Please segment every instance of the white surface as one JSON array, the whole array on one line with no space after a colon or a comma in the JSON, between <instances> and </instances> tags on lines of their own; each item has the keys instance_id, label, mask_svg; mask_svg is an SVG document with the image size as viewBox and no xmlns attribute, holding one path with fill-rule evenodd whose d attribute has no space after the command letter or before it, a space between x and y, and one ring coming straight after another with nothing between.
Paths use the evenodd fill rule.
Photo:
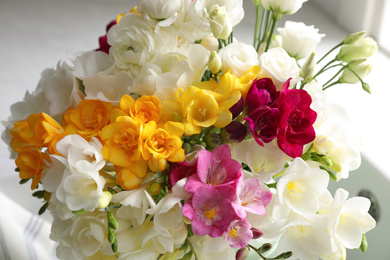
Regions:
<instances>
[{"instance_id":1,"label":"white surface","mask_svg":"<svg viewBox=\"0 0 390 260\"><path fill-rule=\"evenodd\" d=\"M119 13L127 11L139 1L124 0L0 0L0 120L6 120L9 115L9 109L10 105L22 99L26 90L34 90L39 80L41 72L46 68L55 66L59 60L67 60L67 55L79 51L86 51L98 47L98 37L104 34L106 24ZM376 166L376 172L383 173L385 177L379 177L375 179L383 186L379 191L381 198L389 195L384 193L389 184L390 174L388 170L388 162L387 150L390 145L389 130L390 118L389 114L390 110L389 106L390 88L387 78L390 63L390 59L379 53L370 60L374 65L374 70L366 80L371 86L373 95L369 95L362 90L359 85L347 86L341 86L329 90L333 93L335 102L343 103L352 116L351 120L358 134L362 134L363 154L371 164ZM0 145L0 191L11 199L35 214L41 205L40 201L30 196L29 185L18 186L19 179L14 170L14 162L8 159L9 155L5 144L1 140ZM297 14L286 18L297 21L304 21L308 26L312 24L327 36L318 47L317 52L322 55L325 50L339 42L347 33L343 31L327 16L318 11L312 3L307 2ZM236 29L234 36L247 43L251 44L254 15L250 0L244 0L246 7L246 18ZM380 187L374 183L370 183L371 177L367 175L359 175L358 182L360 186L369 186L374 189ZM388 259L375 257L370 251L363 256L373 259ZM383 243L379 246L385 254L386 247ZM1 212L7 211L7 207L2 206ZM362 179L367 181L367 185L362 183ZM380 234L382 228L376 231ZM389 228L388 221L385 228ZM0 126L1 133L4 127ZM280 21L281 26L285 23ZM359 186L355 185L353 190Z\"/></svg>"}]
</instances>

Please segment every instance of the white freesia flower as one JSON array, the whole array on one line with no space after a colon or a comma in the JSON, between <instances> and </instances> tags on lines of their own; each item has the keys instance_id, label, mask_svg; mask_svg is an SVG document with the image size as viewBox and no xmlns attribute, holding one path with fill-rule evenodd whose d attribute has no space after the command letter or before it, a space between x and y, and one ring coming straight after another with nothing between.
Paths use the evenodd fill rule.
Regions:
<instances>
[{"instance_id":1,"label":"white freesia flower","mask_svg":"<svg viewBox=\"0 0 390 260\"><path fill-rule=\"evenodd\" d=\"M299 10L302 6L303 3L307 1L308 0L262 0L261 3L265 9L270 10L271 10L285 14L293 14Z\"/></svg>"},{"instance_id":2,"label":"white freesia flower","mask_svg":"<svg viewBox=\"0 0 390 260\"><path fill-rule=\"evenodd\" d=\"M55 241L60 242L59 246L57 248L57 256L61 259L84 259L97 253L101 248L105 240L106 230L103 214L98 212L96 213L88 213L76 215L72 218L64 221L54 218L51 231L50 238Z\"/></svg>"},{"instance_id":3,"label":"white freesia flower","mask_svg":"<svg viewBox=\"0 0 390 260\"><path fill-rule=\"evenodd\" d=\"M243 5L242 0L229 0L225 1L219 0L197 0L199 1L194 1L192 6L198 19L198 24L206 28L209 27L212 33L215 38L227 39L231 32L233 27L239 23L242 19L244 15Z\"/></svg>"},{"instance_id":4,"label":"white freesia flower","mask_svg":"<svg viewBox=\"0 0 390 260\"><path fill-rule=\"evenodd\" d=\"M114 194L112 198L112 202L116 203L120 203L122 206L117 213L119 217L124 218L129 218L135 223L141 225L144 221L146 217L146 212L150 206L150 196L147 190L147 185L143 185L135 189L127 191L122 191Z\"/></svg>"},{"instance_id":5,"label":"white freesia flower","mask_svg":"<svg viewBox=\"0 0 390 260\"><path fill-rule=\"evenodd\" d=\"M288 251L292 251L295 259L307 259L318 260L320 255L330 254L332 251L331 237L326 228L329 223L330 218L327 216L313 214L309 220L293 214L288 223L282 230L284 232L279 241L277 248L277 254Z\"/></svg>"},{"instance_id":6,"label":"white freesia flower","mask_svg":"<svg viewBox=\"0 0 390 260\"><path fill-rule=\"evenodd\" d=\"M352 131L348 126L348 115L344 108L335 104L328 103L326 106L326 110L322 110L320 114L323 119L322 121L315 122L316 136L313 145L313 150L321 154L325 155L331 160L333 165L328 167L336 172L337 181L343 178L348 178L349 172L357 169L361 163L361 156L358 141L354 136Z\"/></svg>"},{"instance_id":7,"label":"white freesia flower","mask_svg":"<svg viewBox=\"0 0 390 260\"><path fill-rule=\"evenodd\" d=\"M154 238L156 240L163 246L166 252L173 252L176 248L180 248L183 244L187 236L187 229L186 225L183 221L182 205L181 202L182 198L176 196L171 193L167 193L162 200L161 199L157 205L152 205L151 209L147 210L147 214L153 215L154 228L157 232L158 235Z\"/></svg>"},{"instance_id":8,"label":"white freesia flower","mask_svg":"<svg viewBox=\"0 0 390 260\"><path fill-rule=\"evenodd\" d=\"M107 35L108 44L111 44L110 55L119 69L128 71L133 78L137 76L140 70L142 65L148 62L152 62L159 56L174 50L176 46L177 38L176 34L171 32L171 30L164 30L162 29L156 34L153 29L147 21L140 15L133 13L128 13L120 20L119 24L114 25L109 31Z\"/></svg>"},{"instance_id":9,"label":"white freesia flower","mask_svg":"<svg viewBox=\"0 0 390 260\"><path fill-rule=\"evenodd\" d=\"M214 238L207 236L192 236L188 238L194 250L197 255L198 259L207 260L223 259L226 260L235 260L235 251L228 244L223 237L218 237Z\"/></svg>"},{"instance_id":10,"label":"white freesia flower","mask_svg":"<svg viewBox=\"0 0 390 260\"><path fill-rule=\"evenodd\" d=\"M312 168L300 158L296 158L287 169L283 176L277 183L277 197L281 204L286 204L292 211L301 215L316 214L323 204L329 201L331 197L327 188L329 180L329 176L327 172L323 170Z\"/></svg>"},{"instance_id":11,"label":"white freesia flower","mask_svg":"<svg viewBox=\"0 0 390 260\"><path fill-rule=\"evenodd\" d=\"M298 60L306 57L310 55L320 41L324 34L319 34L317 29L312 26L308 26L301 22L286 21L284 28L278 28L278 32L279 32L282 38L282 45L283 49L287 51L288 54Z\"/></svg>"},{"instance_id":12,"label":"white freesia flower","mask_svg":"<svg viewBox=\"0 0 390 260\"><path fill-rule=\"evenodd\" d=\"M229 144L231 150L232 158L238 161L244 162L249 166L252 171L256 176L263 183L270 181L273 175L283 169L284 164L289 160L292 159L284 153L278 146L275 141L268 143L264 143L264 147L258 145L254 139L250 140L245 140L239 143L235 143Z\"/></svg>"},{"instance_id":13,"label":"white freesia flower","mask_svg":"<svg viewBox=\"0 0 390 260\"><path fill-rule=\"evenodd\" d=\"M277 90L281 90L284 83L290 78L292 78L290 84L293 85L302 79L299 75L299 68L294 58L290 57L286 51L282 48L278 47L269 50L265 53L259 56L261 71L261 77L268 77L272 78Z\"/></svg>"},{"instance_id":14,"label":"white freesia flower","mask_svg":"<svg viewBox=\"0 0 390 260\"><path fill-rule=\"evenodd\" d=\"M253 46L244 43L238 42L234 42L221 49L220 49L218 53L222 60L222 69L221 67L222 73L230 72L238 77L244 76L245 72L255 65L259 65L258 56L256 51Z\"/></svg>"},{"instance_id":15,"label":"white freesia flower","mask_svg":"<svg viewBox=\"0 0 390 260\"><path fill-rule=\"evenodd\" d=\"M192 44L187 47L182 49L178 49L178 52L170 53L161 56L153 63L148 63L143 65L138 77L134 80L133 85L129 87L130 92L142 95L154 95L161 100L172 100L177 89L181 88L185 89L192 84L200 81L207 67L206 65L208 61L209 53L204 47L198 44Z\"/></svg>"},{"instance_id":16,"label":"white freesia flower","mask_svg":"<svg viewBox=\"0 0 390 260\"><path fill-rule=\"evenodd\" d=\"M52 155L53 166L47 172L43 179L43 185L45 190L53 193L60 202L65 204L70 210L75 211L83 209L89 211L93 211L98 205L103 196L103 188L105 184L105 179L99 175L99 170L104 166L105 162L101 154L101 143L93 137L89 143L81 137L77 135L68 135L57 143L57 149L65 158L56 155Z\"/></svg>"},{"instance_id":17,"label":"white freesia flower","mask_svg":"<svg viewBox=\"0 0 390 260\"><path fill-rule=\"evenodd\" d=\"M368 212L370 205L369 199L362 197L354 197L347 200L349 193L345 190L340 188L335 192L334 200L327 213L332 217L332 225L328 231L334 233L335 238L345 247L349 249L359 248L362 240L362 235L375 227L376 222ZM324 214L324 212L320 212L320 214Z\"/></svg>"}]
</instances>

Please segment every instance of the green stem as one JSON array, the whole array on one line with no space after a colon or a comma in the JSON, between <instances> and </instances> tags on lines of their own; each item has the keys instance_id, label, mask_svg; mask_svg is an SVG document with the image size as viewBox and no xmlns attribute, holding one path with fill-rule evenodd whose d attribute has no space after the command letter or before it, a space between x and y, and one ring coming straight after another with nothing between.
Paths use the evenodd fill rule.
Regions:
<instances>
[{"instance_id":1,"label":"green stem","mask_svg":"<svg viewBox=\"0 0 390 260\"><path fill-rule=\"evenodd\" d=\"M267 10L266 10L263 18L263 22L265 20L264 30L262 34L262 39L261 37L260 43L264 42L266 39L269 27L270 19L271 15L271 11Z\"/></svg>"},{"instance_id":2,"label":"green stem","mask_svg":"<svg viewBox=\"0 0 390 260\"><path fill-rule=\"evenodd\" d=\"M336 74L323 85L323 89L325 89L324 87L336 78L346 67L347 66L343 66ZM333 66L331 67L334 67L339 66L337 65ZM329 70L331 68L330 66Z\"/></svg>"},{"instance_id":3,"label":"green stem","mask_svg":"<svg viewBox=\"0 0 390 260\"><path fill-rule=\"evenodd\" d=\"M262 6L260 5L258 6L256 6L256 21L255 26L254 37L253 46L256 48L259 44L260 39L260 35L262 23Z\"/></svg>"},{"instance_id":4,"label":"green stem","mask_svg":"<svg viewBox=\"0 0 390 260\"><path fill-rule=\"evenodd\" d=\"M318 64L326 57L332 52L339 47L343 45L343 43L340 43L338 44L325 54L317 63Z\"/></svg>"},{"instance_id":5,"label":"green stem","mask_svg":"<svg viewBox=\"0 0 390 260\"><path fill-rule=\"evenodd\" d=\"M249 244L247 245L256 252L263 260L267 260L267 258L266 258L259 253L257 249L258 248L256 248L253 246Z\"/></svg>"},{"instance_id":6,"label":"green stem","mask_svg":"<svg viewBox=\"0 0 390 260\"><path fill-rule=\"evenodd\" d=\"M331 64L337 61L338 60L334 59L333 60L329 62L319 71L312 77L312 80L316 78L318 76L324 72L328 69L327 67Z\"/></svg>"},{"instance_id":7,"label":"green stem","mask_svg":"<svg viewBox=\"0 0 390 260\"><path fill-rule=\"evenodd\" d=\"M277 14L274 13L272 20L271 29L268 37L267 44L265 50L265 52L267 52L269 48L272 38L277 23L280 19Z\"/></svg>"},{"instance_id":8,"label":"green stem","mask_svg":"<svg viewBox=\"0 0 390 260\"><path fill-rule=\"evenodd\" d=\"M323 90L325 90L331 87L331 86L335 86L333 85L339 84L339 81L336 81L332 83L325 87L323 87Z\"/></svg>"}]
</instances>

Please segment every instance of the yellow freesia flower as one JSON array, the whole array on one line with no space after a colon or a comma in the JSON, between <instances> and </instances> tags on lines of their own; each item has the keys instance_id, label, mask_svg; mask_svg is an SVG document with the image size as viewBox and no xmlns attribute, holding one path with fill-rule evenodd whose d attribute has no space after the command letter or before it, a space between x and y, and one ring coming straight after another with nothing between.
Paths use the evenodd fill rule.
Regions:
<instances>
[{"instance_id":1,"label":"yellow freesia flower","mask_svg":"<svg viewBox=\"0 0 390 260\"><path fill-rule=\"evenodd\" d=\"M260 66L256 65L252 67L243 75L245 76L240 77L239 80L240 83L242 88L240 90L242 97L245 99L248 92L251 86L253 81L257 78L259 78L261 70Z\"/></svg>"},{"instance_id":2,"label":"yellow freesia flower","mask_svg":"<svg viewBox=\"0 0 390 260\"><path fill-rule=\"evenodd\" d=\"M100 134L103 144L102 154L104 158L108 160L115 165L123 167L130 167L133 163L141 158L140 147L141 141L140 137L141 135L141 131L140 122L130 117L126 116L119 116L116 121L108 125L103 128Z\"/></svg>"},{"instance_id":3,"label":"yellow freesia flower","mask_svg":"<svg viewBox=\"0 0 390 260\"><path fill-rule=\"evenodd\" d=\"M167 124L167 129L157 128L156 122L152 121L145 125L142 134L142 138L144 142L142 149L142 155L144 159L149 161L149 167L152 171L157 172L164 171L167 167L167 161L174 162L180 162L184 161L185 157L185 153L182 147L182 141L180 137L183 132L180 128L180 125L172 124ZM174 135L179 134L180 136Z\"/></svg>"},{"instance_id":4,"label":"yellow freesia flower","mask_svg":"<svg viewBox=\"0 0 390 260\"><path fill-rule=\"evenodd\" d=\"M83 100L77 107L77 108L69 110L64 116L65 133L69 135L70 134L77 134L88 140L92 137L98 137L101 129L109 123L111 115L112 107L111 103L98 100Z\"/></svg>"},{"instance_id":5,"label":"yellow freesia flower","mask_svg":"<svg viewBox=\"0 0 390 260\"><path fill-rule=\"evenodd\" d=\"M48 154L43 154L36 146L31 148L27 148L19 150L17 159L15 161L16 166L19 168L19 177L22 179L28 179L33 178L31 185L31 189L34 190L40 182L42 173L45 168L47 168L45 161L50 162L50 158Z\"/></svg>"},{"instance_id":6,"label":"yellow freesia flower","mask_svg":"<svg viewBox=\"0 0 390 260\"><path fill-rule=\"evenodd\" d=\"M134 189L138 187L142 182L147 172L148 166L148 162L142 159L139 159L139 160L131 162L131 165L125 168L123 168L117 169L117 175L116 180L119 185L124 189Z\"/></svg>"}]
</instances>

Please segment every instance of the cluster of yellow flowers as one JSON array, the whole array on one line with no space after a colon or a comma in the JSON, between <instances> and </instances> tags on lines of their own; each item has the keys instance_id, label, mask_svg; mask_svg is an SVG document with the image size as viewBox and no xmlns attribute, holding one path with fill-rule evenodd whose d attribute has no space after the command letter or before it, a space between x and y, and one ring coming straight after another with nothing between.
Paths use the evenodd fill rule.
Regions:
<instances>
[{"instance_id":1,"label":"cluster of yellow flowers","mask_svg":"<svg viewBox=\"0 0 390 260\"><path fill-rule=\"evenodd\" d=\"M61 124L45 113L33 114L26 119L15 123L14 127L10 132L12 136L11 147L18 155L16 162L21 179L34 179L30 188L35 189L40 181L43 170L48 167L50 160L50 154L60 155L55 148L56 143L65 136L75 134L79 135L88 141L93 137L99 139L103 146L102 151L103 157L114 166L116 174L116 182L124 189L133 189L138 187L142 182L148 171L159 172L165 171L169 162L181 162L185 160L182 137L201 133L202 127L212 127L221 128L227 126L232 120L232 115L229 109L246 95L253 80L260 72L260 66L254 66L243 77L239 78L229 72L220 77L218 82L212 78L208 81L197 83L185 90L181 88L176 91L174 99L161 101L155 96L142 96L136 99L128 95L122 97L118 106L114 106L108 102L86 99L80 102L76 108L68 110L63 116Z\"/></svg>"}]
</instances>

